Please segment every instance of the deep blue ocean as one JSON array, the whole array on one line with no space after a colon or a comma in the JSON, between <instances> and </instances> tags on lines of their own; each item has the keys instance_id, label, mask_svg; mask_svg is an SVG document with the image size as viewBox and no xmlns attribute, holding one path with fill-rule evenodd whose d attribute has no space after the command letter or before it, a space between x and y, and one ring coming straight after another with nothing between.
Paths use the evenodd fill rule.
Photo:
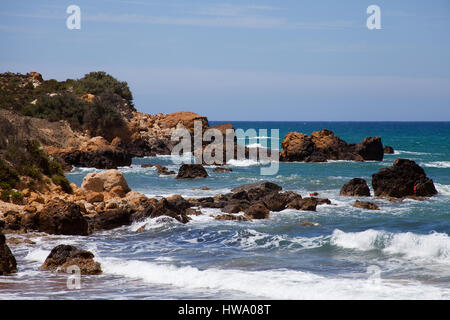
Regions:
<instances>
[{"instance_id":1,"label":"deep blue ocean","mask_svg":"<svg viewBox=\"0 0 450 320\"><path fill-rule=\"evenodd\" d=\"M190 181L175 180L175 176L158 176L154 168L140 168L141 163L162 164L175 171L180 167L171 156L163 156L134 159L132 167L120 168L132 189L152 197L180 194L186 197L200 197L229 192L232 188L243 184L267 180L307 196L312 191L332 200L332 205L317 206L317 213L289 209L271 213L271 219L251 222L216 221L212 218L220 212L215 209L202 209L203 215L197 216L187 224L160 218L152 219L114 230L81 237L39 235L31 239L37 244L10 245L20 265L18 274L0 279L0 299L289 299L450 299L450 122L233 122L235 128L250 129L279 129L278 145L288 131L310 133L327 127L347 142L358 142L368 136L381 136L383 144L393 146L396 154L386 155L382 162L364 162L334 161L326 163L280 163L279 171L273 176L262 176L259 169L265 165L249 161L235 161L229 164L233 173L213 173L213 167L207 167L209 178ZM381 199L358 197L377 203L382 210L372 211L351 207L356 198L338 196L341 186L353 177L365 178L371 188L371 175L393 163L398 157L416 161L434 181L439 194L425 201L406 200L399 203ZM52 248L62 242L93 251L105 272L99 276L82 276L81 290L70 290L66 288L67 275L44 272L37 270ZM67 175L69 179L79 185L85 175L95 169L77 168ZM264 136L258 143L270 142L272 137ZM302 226L301 222L312 222L316 226ZM145 224L145 232L135 232ZM200 190L204 185L211 190Z\"/></svg>"}]
</instances>

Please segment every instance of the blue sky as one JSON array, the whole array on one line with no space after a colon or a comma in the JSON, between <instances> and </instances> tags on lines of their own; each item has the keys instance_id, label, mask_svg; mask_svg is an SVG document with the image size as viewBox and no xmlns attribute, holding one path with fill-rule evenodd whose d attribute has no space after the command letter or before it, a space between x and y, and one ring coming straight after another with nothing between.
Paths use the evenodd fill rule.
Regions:
<instances>
[{"instance_id":1,"label":"blue sky","mask_svg":"<svg viewBox=\"0 0 450 320\"><path fill-rule=\"evenodd\" d=\"M290 121L383 120L450 120L450 1L352 0L341 1L325 0L263 0L155 1L133 0L9 1L1 0L0 19L0 35L2 42L0 53L0 71L22 72L38 71L47 79L81 78L86 72L103 70L128 83L133 92L137 109L146 113L193 111L207 116L211 120L286 120ZM66 26L66 8L73 3L81 8L81 30L68 30ZM381 10L381 30L367 30L367 6L377 4Z\"/></svg>"}]
</instances>

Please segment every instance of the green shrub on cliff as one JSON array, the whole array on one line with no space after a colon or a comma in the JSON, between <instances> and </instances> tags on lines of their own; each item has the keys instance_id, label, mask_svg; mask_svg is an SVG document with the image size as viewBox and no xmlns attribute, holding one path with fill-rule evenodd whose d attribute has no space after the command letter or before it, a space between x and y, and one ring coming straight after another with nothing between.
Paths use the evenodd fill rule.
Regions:
<instances>
[{"instance_id":1,"label":"green shrub on cliff","mask_svg":"<svg viewBox=\"0 0 450 320\"><path fill-rule=\"evenodd\" d=\"M96 96L101 95L108 91L110 91L118 95L124 99L132 106L132 101L133 99L132 94L128 86L127 82L121 82L116 79L110 75L102 71L97 72L92 72L86 75L75 83L75 89L82 93L90 93L96 95Z\"/></svg>"},{"instance_id":2,"label":"green shrub on cliff","mask_svg":"<svg viewBox=\"0 0 450 320\"><path fill-rule=\"evenodd\" d=\"M44 175L50 177L54 183L60 186L67 193L72 193L72 189L68 180L65 176L60 163L50 156L48 156L37 141L27 141L17 142L10 144L0 153L5 158L0 160L0 187L3 191L1 196L3 200L12 196L12 200L19 200L20 196L10 192L19 182L19 176L26 176L30 177L36 181L41 181Z\"/></svg>"},{"instance_id":3,"label":"green shrub on cliff","mask_svg":"<svg viewBox=\"0 0 450 320\"><path fill-rule=\"evenodd\" d=\"M6 190L11 189L15 187L19 180L19 176L16 170L15 170L9 166L7 162L2 159L0 159L0 188L4 190Z\"/></svg>"},{"instance_id":4,"label":"green shrub on cliff","mask_svg":"<svg viewBox=\"0 0 450 320\"><path fill-rule=\"evenodd\" d=\"M53 79L40 82L35 88L28 75L9 73L0 73L0 108L12 110L21 114L33 117L46 119L50 121L67 120L74 130L87 130L93 135L100 135L109 140L114 138L111 134L111 128L117 129L126 128L120 112L124 110L130 111L134 109L132 95L127 83L119 81L107 73L101 71L88 73L81 79L75 80L57 81ZM95 99L90 103L85 101L82 96L89 93L95 95Z\"/></svg>"},{"instance_id":5,"label":"green shrub on cliff","mask_svg":"<svg viewBox=\"0 0 450 320\"><path fill-rule=\"evenodd\" d=\"M50 121L67 120L73 129L81 129L83 126L83 116L88 108L87 103L73 93L68 92L64 92L55 96L50 96L46 95L39 98L35 105L31 104L27 105L22 108L21 113L28 116L46 119Z\"/></svg>"},{"instance_id":6,"label":"green shrub on cliff","mask_svg":"<svg viewBox=\"0 0 450 320\"><path fill-rule=\"evenodd\" d=\"M67 193L72 193L73 191L73 190L68 179L63 175L53 175L51 178L53 182L57 185L61 186L63 191Z\"/></svg>"}]
</instances>

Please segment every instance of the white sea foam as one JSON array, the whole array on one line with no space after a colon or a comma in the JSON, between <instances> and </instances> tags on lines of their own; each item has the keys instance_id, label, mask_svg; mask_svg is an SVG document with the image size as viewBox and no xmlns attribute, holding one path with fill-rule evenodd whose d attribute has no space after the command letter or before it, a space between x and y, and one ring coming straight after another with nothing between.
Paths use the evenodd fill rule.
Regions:
<instances>
[{"instance_id":1,"label":"white sea foam","mask_svg":"<svg viewBox=\"0 0 450 320\"><path fill-rule=\"evenodd\" d=\"M378 249L387 254L401 255L404 258L421 262L431 261L446 264L450 264L450 237L445 233L438 233L434 232L429 234L422 235L409 232L403 233L394 233L370 229L362 232L345 232L337 229L333 232L330 243L337 246L348 249L354 249L363 251L374 250Z\"/></svg>"},{"instance_id":2,"label":"white sea foam","mask_svg":"<svg viewBox=\"0 0 450 320\"><path fill-rule=\"evenodd\" d=\"M394 150L394 155L404 154L419 155L429 155L432 153L421 152L417 152L402 150Z\"/></svg>"},{"instance_id":3,"label":"white sea foam","mask_svg":"<svg viewBox=\"0 0 450 320\"><path fill-rule=\"evenodd\" d=\"M437 183L435 183L435 186L439 194L446 195L450 195L450 185L445 185Z\"/></svg>"},{"instance_id":4,"label":"white sea foam","mask_svg":"<svg viewBox=\"0 0 450 320\"><path fill-rule=\"evenodd\" d=\"M450 161L435 161L433 162L429 162L421 163L422 166L436 168L450 168Z\"/></svg>"},{"instance_id":5,"label":"white sea foam","mask_svg":"<svg viewBox=\"0 0 450 320\"><path fill-rule=\"evenodd\" d=\"M228 165L236 167L244 167L261 165L261 162L255 161L257 160L249 159L238 160L236 159L230 159L227 163Z\"/></svg>"},{"instance_id":6,"label":"white sea foam","mask_svg":"<svg viewBox=\"0 0 450 320\"><path fill-rule=\"evenodd\" d=\"M147 231L151 230L156 231L165 229L169 229L174 227L178 224L181 224L176 219L166 216L162 216L160 217L152 218L148 218L142 221L136 222L133 223L129 228L130 231L135 232L139 229L143 227Z\"/></svg>"},{"instance_id":7,"label":"white sea foam","mask_svg":"<svg viewBox=\"0 0 450 320\"><path fill-rule=\"evenodd\" d=\"M377 282L371 279L333 278L324 277L308 272L281 269L262 271L251 271L231 269L208 268L203 270L190 266L179 267L172 264L157 263L133 260L125 260L114 258L99 258L104 274L111 274L136 279L141 279L149 283L196 291L212 290L216 292L241 292L250 297L277 299L448 299L450 295L450 289L439 288L410 281L393 281L381 280Z\"/></svg>"},{"instance_id":8,"label":"white sea foam","mask_svg":"<svg viewBox=\"0 0 450 320\"><path fill-rule=\"evenodd\" d=\"M30 261L42 263L44 263L45 260L50 253L51 250L47 250L40 248L33 248L31 251L30 249L27 255L26 255L24 259Z\"/></svg>"}]
</instances>

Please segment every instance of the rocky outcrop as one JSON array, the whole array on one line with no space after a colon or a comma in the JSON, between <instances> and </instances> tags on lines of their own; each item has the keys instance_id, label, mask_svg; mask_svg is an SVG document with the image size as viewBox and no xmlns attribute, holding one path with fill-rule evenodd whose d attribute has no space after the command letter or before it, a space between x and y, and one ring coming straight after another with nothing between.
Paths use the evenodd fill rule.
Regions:
<instances>
[{"instance_id":1,"label":"rocky outcrop","mask_svg":"<svg viewBox=\"0 0 450 320\"><path fill-rule=\"evenodd\" d=\"M287 204L287 208L305 211L316 211L316 209L318 205L327 204L331 204L331 202L329 199L323 198L307 197L309 198L305 198L301 199L299 198L295 199Z\"/></svg>"},{"instance_id":2,"label":"rocky outcrop","mask_svg":"<svg viewBox=\"0 0 450 320\"><path fill-rule=\"evenodd\" d=\"M252 204L249 208L245 210L245 214L246 216L251 218L252 219L265 219L269 218L270 210L266 207L264 203L254 203L256 204Z\"/></svg>"},{"instance_id":3,"label":"rocky outcrop","mask_svg":"<svg viewBox=\"0 0 450 320\"><path fill-rule=\"evenodd\" d=\"M379 210L379 206L372 202L362 201L356 200L354 204L352 206L356 208L358 208L370 210Z\"/></svg>"},{"instance_id":4,"label":"rocky outcrop","mask_svg":"<svg viewBox=\"0 0 450 320\"><path fill-rule=\"evenodd\" d=\"M89 227L89 233L105 230L110 230L116 228L126 225L130 225L132 222L132 217L133 211L130 207L127 206L123 207L106 208L102 211L98 212L87 220Z\"/></svg>"},{"instance_id":5,"label":"rocky outcrop","mask_svg":"<svg viewBox=\"0 0 450 320\"><path fill-rule=\"evenodd\" d=\"M6 243L6 240L4 235L1 230L2 227L0 225L0 276L6 275L17 272L17 265L16 260L10 249Z\"/></svg>"},{"instance_id":6,"label":"rocky outcrop","mask_svg":"<svg viewBox=\"0 0 450 320\"><path fill-rule=\"evenodd\" d=\"M187 223L192 218L188 218L187 209L193 205L179 195L175 195L168 198L164 198L158 201L155 205L150 217L168 216L173 218L177 220L182 223Z\"/></svg>"},{"instance_id":7,"label":"rocky outcrop","mask_svg":"<svg viewBox=\"0 0 450 320\"><path fill-rule=\"evenodd\" d=\"M59 245L52 250L49 255L40 269L43 270L63 272L65 273L69 272L68 268L72 266L79 266L81 274L88 275L94 275L102 273L101 267L99 263L94 260L94 254L88 251L84 250L80 250L73 246L69 245Z\"/></svg>"},{"instance_id":8,"label":"rocky outcrop","mask_svg":"<svg viewBox=\"0 0 450 320\"><path fill-rule=\"evenodd\" d=\"M328 199L314 198L308 198L302 199L302 196L292 191L280 192L283 187L267 181L248 184L232 189L229 194L219 194L213 197L200 198L192 199L188 199L192 206L208 208L220 208L222 212L229 214L234 214L240 212L244 212L246 217L253 219L265 219L269 217L270 211L275 212L290 208L298 210L316 210L317 205L332 204ZM224 219L232 219L229 217L224 217Z\"/></svg>"},{"instance_id":9,"label":"rocky outcrop","mask_svg":"<svg viewBox=\"0 0 450 320\"><path fill-rule=\"evenodd\" d=\"M394 150L393 147L389 146L385 146L383 150L384 152L384 154L394 154Z\"/></svg>"},{"instance_id":10,"label":"rocky outcrop","mask_svg":"<svg viewBox=\"0 0 450 320\"><path fill-rule=\"evenodd\" d=\"M80 207L78 204L61 200L53 200L48 202L42 210L37 213L34 219L35 223L35 228L36 230L50 234L63 235L88 235L88 223L81 213Z\"/></svg>"},{"instance_id":11,"label":"rocky outcrop","mask_svg":"<svg viewBox=\"0 0 450 320\"><path fill-rule=\"evenodd\" d=\"M208 175L204 167L200 164L183 164L180 168L178 174L177 173L176 179L187 179L204 178L208 177Z\"/></svg>"},{"instance_id":12,"label":"rocky outcrop","mask_svg":"<svg viewBox=\"0 0 450 320\"><path fill-rule=\"evenodd\" d=\"M52 147L47 147L46 150L52 155L59 159L67 166L75 166L88 167L100 169L112 169L121 166L130 166L132 161L132 155L126 150L108 142L107 140L102 137L95 137L75 148L75 147L60 149Z\"/></svg>"},{"instance_id":13,"label":"rocky outcrop","mask_svg":"<svg viewBox=\"0 0 450 320\"><path fill-rule=\"evenodd\" d=\"M122 173L119 170L114 169L103 172L89 173L83 180L81 187L82 191L87 192L104 192L108 193L113 192L122 192L126 194L131 190L129 186Z\"/></svg>"},{"instance_id":14,"label":"rocky outcrop","mask_svg":"<svg viewBox=\"0 0 450 320\"><path fill-rule=\"evenodd\" d=\"M427 177L424 170L412 160L404 159L398 159L394 162L393 166L380 169L378 173L372 175L372 184L375 196L380 197L388 197L399 198L411 196L424 197L429 197L438 193L434 185L433 180Z\"/></svg>"},{"instance_id":15,"label":"rocky outcrop","mask_svg":"<svg viewBox=\"0 0 450 320\"><path fill-rule=\"evenodd\" d=\"M256 183L246 184L232 189L231 192L235 195L241 194L244 191L248 199L252 201L258 200L263 197L272 193L281 191L282 187L274 183L265 181Z\"/></svg>"},{"instance_id":16,"label":"rocky outcrop","mask_svg":"<svg viewBox=\"0 0 450 320\"><path fill-rule=\"evenodd\" d=\"M383 148L380 137L371 137L365 138L361 143L348 143L341 139L330 130L324 129L323 130L314 132L309 136L305 134L296 132L289 132L282 142L282 151L280 154L280 161L326 162L328 160L351 160L355 161L374 160L381 161L383 158Z\"/></svg>"},{"instance_id":17,"label":"rocky outcrop","mask_svg":"<svg viewBox=\"0 0 450 320\"><path fill-rule=\"evenodd\" d=\"M344 184L340 191L340 195L343 196L370 196L370 190L365 180L360 178L354 178L345 184Z\"/></svg>"}]
</instances>

